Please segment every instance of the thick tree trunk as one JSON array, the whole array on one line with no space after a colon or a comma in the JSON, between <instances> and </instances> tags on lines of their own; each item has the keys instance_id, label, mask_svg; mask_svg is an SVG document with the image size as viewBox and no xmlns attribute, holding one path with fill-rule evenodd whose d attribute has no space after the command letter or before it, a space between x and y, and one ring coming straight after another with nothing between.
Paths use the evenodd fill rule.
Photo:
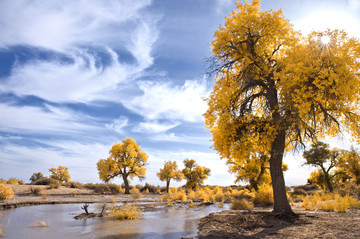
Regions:
<instances>
[{"instance_id":1,"label":"thick tree trunk","mask_svg":"<svg viewBox=\"0 0 360 239\"><path fill-rule=\"evenodd\" d=\"M272 182L274 202L274 208L273 212L285 214L290 215L295 215L291 208L287 198L284 178L282 168L282 162L285 146L285 130L280 130L277 134L273 143L272 143L270 163L270 170Z\"/></svg>"},{"instance_id":2,"label":"thick tree trunk","mask_svg":"<svg viewBox=\"0 0 360 239\"><path fill-rule=\"evenodd\" d=\"M129 183L127 177L127 176L124 172L122 175L125 187L125 194L130 194L130 188Z\"/></svg>"},{"instance_id":3,"label":"thick tree trunk","mask_svg":"<svg viewBox=\"0 0 360 239\"><path fill-rule=\"evenodd\" d=\"M169 190L170 180L167 180L166 187L166 193L169 193Z\"/></svg>"}]
</instances>

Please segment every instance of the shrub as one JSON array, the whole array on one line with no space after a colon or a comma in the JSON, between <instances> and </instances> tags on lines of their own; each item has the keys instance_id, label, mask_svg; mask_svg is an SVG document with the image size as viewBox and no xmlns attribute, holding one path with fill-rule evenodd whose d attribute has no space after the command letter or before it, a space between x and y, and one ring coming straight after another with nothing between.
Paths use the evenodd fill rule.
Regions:
<instances>
[{"instance_id":1,"label":"shrub","mask_svg":"<svg viewBox=\"0 0 360 239\"><path fill-rule=\"evenodd\" d=\"M145 186L144 186L140 188L140 192L146 192L148 189L148 193L156 193L157 191L157 187L154 186L149 184L150 183L145 183Z\"/></svg>"},{"instance_id":2,"label":"shrub","mask_svg":"<svg viewBox=\"0 0 360 239\"><path fill-rule=\"evenodd\" d=\"M104 194L115 194L122 193L124 192L121 186L114 184L110 184L102 183L98 184L88 183L89 184L84 184L83 186L88 189L94 190L95 193Z\"/></svg>"},{"instance_id":3,"label":"shrub","mask_svg":"<svg viewBox=\"0 0 360 239\"><path fill-rule=\"evenodd\" d=\"M83 184L79 183L80 182L75 182L71 181L71 182L64 183L63 185L71 188L75 188L82 189L84 188Z\"/></svg>"},{"instance_id":4,"label":"shrub","mask_svg":"<svg viewBox=\"0 0 360 239\"><path fill-rule=\"evenodd\" d=\"M18 179L14 178L10 178L9 180L8 178L7 184L12 184L16 185L20 184ZM22 181L21 179L20 181Z\"/></svg>"},{"instance_id":5,"label":"shrub","mask_svg":"<svg viewBox=\"0 0 360 239\"><path fill-rule=\"evenodd\" d=\"M51 178L45 177L38 179L30 184L34 185L49 185L59 183L57 180Z\"/></svg>"},{"instance_id":6,"label":"shrub","mask_svg":"<svg viewBox=\"0 0 360 239\"><path fill-rule=\"evenodd\" d=\"M134 200L140 199L142 196L142 194L141 194L139 189L137 187L133 187L130 191L131 196L133 199Z\"/></svg>"},{"instance_id":7,"label":"shrub","mask_svg":"<svg viewBox=\"0 0 360 239\"><path fill-rule=\"evenodd\" d=\"M5 184L0 184L0 200L8 200L12 198L13 198L14 192L12 188L10 187L12 186L3 185Z\"/></svg>"},{"instance_id":8,"label":"shrub","mask_svg":"<svg viewBox=\"0 0 360 239\"><path fill-rule=\"evenodd\" d=\"M273 205L274 201L273 200L273 193L272 186L269 184L263 184L259 186L259 189L256 193L255 191L254 203L256 204L260 204L266 206L268 206Z\"/></svg>"},{"instance_id":9,"label":"shrub","mask_svg":"<svg viewBox=\"0 0 360 239\"><path fill-rule=\"evenodd\" d=\"M360 207L360 202L356 199L350 196L342 196L339 194L324 194L315 193L315 194L310 196L304 197L302 205L303 206L305 210L314 210L318 209L326 211L347 212L349 208L356 208Z\"/></svg>"},{"instance_id":10,"label":"shrub","mask_svg":"<svg viewBox=\"0 0 360 239\"><path fill-rule=\"evenodd\" d=\"M307 192L305 190L301 188L295 188L293 192L291 194L292 196L296 195L299 196L299 195L303 196L307 196Z\"/></svg>"},{"instance_id":11,"label":"shrub","mask_svg":"<svg viewBox=\"0 0 360 239\"><path fill-rule=\"evenodd\" d=\"M253 208L254 206L254 204L243 198L244 199L235 200L231 201L231 206L229 207L233 210L249 210Z\"/></svg>"},{"instance_id":12,"label":"shrub","mask_svg":"<svg viewBox=\"0 0 360 239\"><path fill-rule=\"evenodd\" d=\"M130 219L130 220L140 218L142 215L142 209L141 211L138 207L129 205L125 205L121 207L114 207L110 210L109 214L115 219L119 220L123 220Z\"/></svg>"},{"instance_id":13,"label":"shrub","mask_svg":"<svg viewBox=\"0 0 360 239\"><path fill-rule=\"evenodd\" d=\"M42 188L36 187L30 187L30 193L32 194L36 194L36 195L40 194L42 190L40 189Z\"/></svg>"},{"instance_id":14,"label":"shrub","mask_svg":"<svg viewBox=\"0 0 360 239\"><path fill-rule=\"evenodd\" d=\"M7 184L7 180L3 179L0 179L0 184Z\"/></svg>"},{"instance_id":15,"label":"shrub","mask_svg":"<svg viewBox=\"0 0 360 239\"><path fill-rule=\"evenodd\" d=\"M47 227L47 225L45 221L43 220L40 221L36 220L35 221L32 225L32 227Z\"/></svg>"},{"instance_id":16,"label":"shrub","mask_svg":"<svg viewBox=\"0 0 360 239\"><path fill-rule=\"evenodd\" d=\"M51 179L49 186L48 184L48 189L58 189L60 187L61 183L58 181L53 179L52 181Z\"/></svg>"}]
</instances>

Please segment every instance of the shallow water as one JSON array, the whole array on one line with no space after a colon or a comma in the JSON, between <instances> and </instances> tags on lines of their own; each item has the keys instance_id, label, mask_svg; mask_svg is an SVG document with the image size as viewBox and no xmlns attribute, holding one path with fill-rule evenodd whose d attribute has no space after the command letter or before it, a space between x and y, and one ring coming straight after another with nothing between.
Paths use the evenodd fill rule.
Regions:
<instances>
[{"instance_id":1,"label":"shallow water","mask_svg":"<svg viewBox=\"0 0 360 239\"><path fill-rule=\"evenodd\" d=\"M172 207L149 212L144 212L141 219L126 221L119 221L108 218L94 218L75 220L74 216L83 212L81 208L83 204L60 204L56 205L44 205L23 207L2 211L2 216L0 220L1 228L4 233L4 238L55 239L79 238L84 239L101 238L106 239L121 238L128 239L151 238L178 238L195 236L197 231L198 219L207 215L211 212L220 211L228 209L228 205L224 204L224 208L219 208L215 205L200 207L189 208L185 207ZM102 204L90 204L89 211L94 212L100 212ZM45 220L47 227L32 227L35 221Z\"/></svg>"}]
</instances>

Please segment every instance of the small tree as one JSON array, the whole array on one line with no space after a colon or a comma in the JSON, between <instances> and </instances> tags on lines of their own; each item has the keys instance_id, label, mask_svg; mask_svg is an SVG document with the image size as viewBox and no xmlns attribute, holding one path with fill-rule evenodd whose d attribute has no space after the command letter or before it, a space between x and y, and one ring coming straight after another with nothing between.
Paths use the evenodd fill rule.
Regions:
<instances>
[{"instance_id":1,"label":"small tree","mask_svg":"<svg viewBox=\"0 0 360 239\"><path fill-rule=\"evenodd\" d=\"M70 180L70 175L68 169L68 167L62 166L58 166L58 168L50 168L49 170L51 173L50 178L52 178L61 182L69 182Z\"/></svg>"},{"instance_id":2,"label":"small tree","mask_svg":"<svg viewBox=\"0 0 360 239\"><path fill-rule=\"evenodd\" d=\"M44 177L42 173L40 172L36 172L38 173L33 173L33 174L30 178L29 180L33 183L34 182L38 180L39 179L43 178Z\"/></svg>"},{"instance_id":3,"label":"small tree","mask_svg":"<svg viewBox=\"0 0 360 239\"><path fill-rule=\"evenodd\" d=\"M333 192L333 180L336 175L343 172L332 173L333 169L336 167L339 154L339 150L334 149L329 151L329 145L325 143L319 141L314 143L308 151L304 151L303 156L306 160L305 165L309 165L321 168L317 172L313 174L310 180L317 180L316 184L320 185L324 182L328 191Z\"/></svg>"},{"instance_id":4,"label":"small tree","mask_svg":"<svg viewBox=\"0 0 360 239\"><path fill-rule=\"evenodd\" d=\"M339 156L338 163L337 162L338 168L335 172L341 173L341 177L342 181L350 180L354 181L357 185L360 185L360 155L358 151L353 147L352 146L350 150L342 150Z\"/></svg>"},{"instance_id":5,"label":"small tree","mask_svg":"<svg viewBox=\"0 0 360 239\"><path fill-rule=\"evenodd\" d=\"M178 167L176 161L165 161L164 163L164 167L159 170L161 171L157 173L157 178L158 176L161 181L165 181L166 183L166 190L167 194L169 192L170 180L172 179L176 181L180 181L184 178L184 174L179 170L176 168Z\"/></svg>"},{"instance_id":6,"label":"small tree","mask_svg":"<svg viewBox=\"0 0 360 239\"><path fill-rule=\"evenodd\" d=\"M267 184L271 183L270 169L269 160L269 156L262 153L261 154L255 155L244 160L240 160L228 159L227 163L229 166L229 172L235 175L236 178L235 183L239 183L241 181L249 182L251 188L258 192L260 185L265 183ZM283 167L282 168L284 172L288 169L287 165L283 163Z\"/></svg>"},{"instance_id":7,"label":"small tree","mask_svg":"<svg viewBox=\"0 0 360 239\"><path fill-rule=\"evenodd\" d=\"M115 143L110 151L109 150L110 156L106 159L100 159L97 164L97 168L99 173L99 178L105 182L108 182L114 178L121 175L124 182L125 188L125 194L130 194L130 189L129 182L128 178L138 177L142 180L145 176L146 172L146 164L148 156L145 152L141 151L140 147L133 138L127 138L119 143Z\"/></svg>"},{"instance_id":8,"label":"small tree","mask_svg":"<svg viewBox=\"0 0 360 239\"><path fill-rule=\"evenodd\" d=\"M185 167L182 171L187 181L185 187L188 188L193 189L193 190L198 188L198 186L204 183L204 179L207 179L210 174L211 169L197 165L195 160L191 159L187 159L183 161L185 166Z\"/></svg>"}]
</instances>

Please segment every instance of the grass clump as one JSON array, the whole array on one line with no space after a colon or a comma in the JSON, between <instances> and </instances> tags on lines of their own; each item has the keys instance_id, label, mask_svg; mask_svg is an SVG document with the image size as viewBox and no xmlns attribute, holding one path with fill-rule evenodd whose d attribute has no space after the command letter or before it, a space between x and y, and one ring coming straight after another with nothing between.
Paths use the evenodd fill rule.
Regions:
<instances>
[{"instance_id":1,"label":"grass clump","mask_svg":"<svg viewBox=\"0 0 360 239\"><path fill-rule=\"evenodd\" d=\"M256 193L255 191L255 196L253 200L256 205L260 204L261 205L268 206L273 205L274 201L273 200L273 193L272 186L269 184L263 184L259 186L259 189Z\"/></svg>"},{"instance_id":2,"label":"grass clump","mask_svg":"<svg viewBox=\"0 0 360 239\"><path fill-rule=\"evenodd\" d=\"M233 210L249 210L253 208L254 206L255 205L251 202L250 202L244 198L241 199L237 200L235 200L231 201L231 206L229 207Z\"/></svg>"},{"instance_id":3,"label":"grass clump","mask_svg":"<svg viewBox=\"0 0 360 239\"><path fill-rule=\"evenodd\" d=\"M3 185L5 184L0 184L0 200L8 200L12 198L13 198L14 192L11 186Z\"/></svg>"},{"instance_id":4,"label":"grass clump","mask_svg":"<svg viewBox=\"0 0 360 239\"><path fill-rule=\"evenodd\" d=\"M39 220L35 220L35 221L32 225L32 227L47 227L47 225L45 221L44 220L40 220L39 222Z\"/></svg>"},{"instance_id":5,"label":"grass clump","mask_svg":"<svg viewBox=\"0 0 360 239\"><path fill-rule=\"evenodd\" d=\"M139 218L141 218L142 214L142 210L137 207L138 206L125 205L121 207L113 207L110 211L109 213L114 219L119 220L131 220Z\"/></svg>"},{"instance_id":6,"label":"grass clump","mask_svg":"<svg viewBox=\"0 0 360 239\"><path fill-rule=\"evenodd\" d=\"M41 188L37 187L30 187L30 189L29 189L31 194L33 194L37 195L41 194L41 190L42 192Z\"/></svg>"}]
</instances>

